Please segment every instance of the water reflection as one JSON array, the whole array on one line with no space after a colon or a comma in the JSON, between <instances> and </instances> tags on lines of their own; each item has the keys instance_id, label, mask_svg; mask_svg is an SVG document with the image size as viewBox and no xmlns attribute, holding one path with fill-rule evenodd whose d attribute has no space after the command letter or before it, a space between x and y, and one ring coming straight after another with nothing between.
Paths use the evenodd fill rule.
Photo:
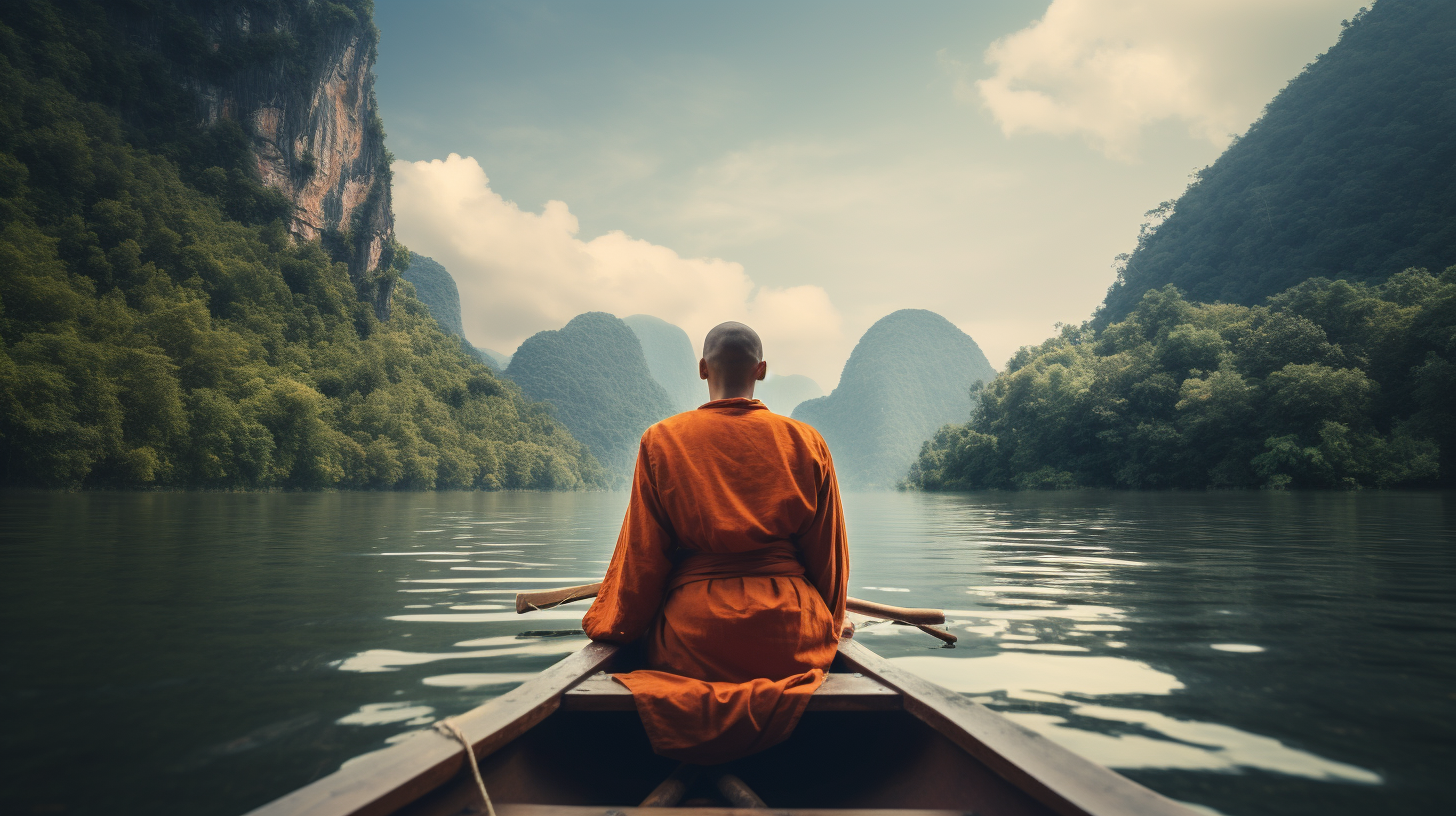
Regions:
<instances>
[{"instance_id":1,"label":"water reflection","mask_svg":"<svg viewBox=\"0 0 1456 816\"><path fill-rule=\"evenodd\" d=\"M337 725L386 725L401 724L407 726L425 725L434 721L434 709L429 706L413 705L407 702L365 704L357 711L336 720Z\"/></svg>"},{"instance_id":2,"label":"water reflection","mask_svg":"<svg viewBox=\"0 0 1456 816\"><path fill-rule=\"evenodd\" d=\"M865 622L856 637L883 656L1168 794L1234 816L1295 813L1444 812L1454 804L1445 779L1454 763L1456 658L1456 515L1450 494L1076 494L849 495L853 595L893 604L942 607L961 642L953 651L911 628ZM112 791L106 813L240 813L358 756L508 691L585 643L579 624L585 604L517 616L510 599L517 591L598 581L614 541L626 497L614 494L328 494L322 495L0 494L0 519L9 533L0 554L12 659L2 664L6 718L0 811L23 813L56 804L74 769L74 745L56 735L80 729L93 736L92 780ZM100 812L86 798L70 798L64 813Z\"/></svg>"},{"instance_id":3,"label":"water reflection","mask_svg":"<svg viewBox=\"0 0 1456 816\"><path fill-rule=\"evenodd\" d=\"M976 501L958 504L940 497L858 496L849 505L878 505L881 530L855 525L854 575L857 591L869 596L957 592L960 600L945 599L949 627L967 636L959 650L934 656L895 654L925 648L922 635L906 629L860 618L860 639L905 668L998 709L1017 722L1111 767L1232 773L1254 770L1325 781L1375 785L1384 781L1377 772L1289 746L1275 738L1225 724L1178 717L1152 710L1147 698L1188 692L1188 685L1171 672L1127 654L1128 640L1146 621L1138 610L1107 601L1134 599L1122 588L1148 583L1139 573L1157 572L1160 562L1132 547L1146 535L1113 539L1120 526L1099 515L1031 514ZM526 646L510 635L460 641L455 647L472 651L428 652L370 649L338 663L343 671L378 672L448 660L478 661L495 669L509 656L569 653L585 641L576 638ZM473 563L503 566L448 566L449 571L526 571L531 574L479 577L421 577L421 570L405 568L396 579L401 584L503 584L508 588L469 591L510 593L539 584L564 584L596 580L594 575L535 574L561 568L560 562L491 559ZM503 624L520 620L504 605L448 603L449 612L390 614L391 621L436 624ZM420 679L426 685L466 688L507 687L530 676L505 670L434 675ZM524 539L522 518L472 533L461 554L485 554L471 548ZM967 578L960 586L944 582L944 573L926 573L924 562L939 562L949 555ZM458 528L443 526L416 534L415 556L448 556L452 551L430 548L429 538ZM1242 655L1263 653L1264 645L1218 642L1203 644L1213 651ZM581 606L532 614L531 620L580 620ZM455 559L419 557L418 565L458 563ZM915 548L895 545L907 537L923 539ZM610 531L615 519L604 519L596 529ZM906 513L916 503L935 512Z\"/></svg>"},{"instance_id":4,"label":"water reflection","mask_svg":"<svg viewBox=\"0 0 1456 816\"><path fill-rule=\"evenodd\" d=\"M1391 771L1393 756L1359 743L1400 728L1425 732L1402 758L1430 768L1454 758L1439 726L1411 727L1420 715L1410 710L1399 724L1357 709L1390 690L1351 682L1352 655L1340 651L1351 641L1385 661L1435 661L1443 667L1411 684L1436 720L1450 726L1451 707L1431 680L1452 668L1450 656L1433 650L1453 642L1452 596L1436 589L1452 579L1450 497L1400 495L1271 497L1259 495L1148 496L1065 494L1057 496L857 496L853 574L869 598L887 583L914 589L917 605L944 605L961 647L948 653L898 627L871 627L859 635L865 643L905 668L993 707L1018 723L1174 796L1234 813L1355 812L1358 802L1390 801L1387 784L1409 785L1411 767ZM1355 608L1389 614L1395 607L1361 602L1382 590L1370 568L1420 562L1440 575L1402 576L1402 594L1419 602L1393 627L1402 643L1385 643ZM1424 801L1450 797L1432 787Z\"/></svg>"}]
</instances>

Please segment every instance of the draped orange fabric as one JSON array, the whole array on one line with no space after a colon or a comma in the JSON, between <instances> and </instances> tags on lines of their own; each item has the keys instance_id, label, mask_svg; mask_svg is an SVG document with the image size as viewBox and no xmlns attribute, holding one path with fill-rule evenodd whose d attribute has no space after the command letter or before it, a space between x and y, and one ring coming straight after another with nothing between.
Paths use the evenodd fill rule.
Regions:
<instances>
[{"instance_id":1,"label":"draped orange fabric","mask_svg":"<svg viewBox=\"0 0 1456 816\"><path fill-rule=\"evenodd\" d=\"M629 506L602 589L582 622L591 639L625 643L644 638L649 669L615 676L630 689L654 749L664 756L700 764L718 764L762 750L788 737L836 653L845 608L848 561L847 542L837 482L827 445L812 427L769 411L757 400L727 398L663 420L646 431L640 445Z\"/></svg>"}]
</instances>

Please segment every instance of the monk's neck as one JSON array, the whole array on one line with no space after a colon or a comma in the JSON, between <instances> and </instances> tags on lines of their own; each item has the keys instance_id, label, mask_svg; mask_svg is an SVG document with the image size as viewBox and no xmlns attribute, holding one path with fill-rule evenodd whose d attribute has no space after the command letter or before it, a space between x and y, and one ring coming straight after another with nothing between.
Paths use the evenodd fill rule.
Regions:
<instances>
[{"instance_id":1,"label":"monk's neck","mask_svg":"<svg viewBox=\"0 0 1456 816\"><path fill-rule=\"evenodd\" d=\"M709 391L710 401L715 401L738 398L749 399L754 399L754 385L751 383L745 387L741 386L728 387L720 385L716 385L709 380Z\"/></svg>"}]
</instances>

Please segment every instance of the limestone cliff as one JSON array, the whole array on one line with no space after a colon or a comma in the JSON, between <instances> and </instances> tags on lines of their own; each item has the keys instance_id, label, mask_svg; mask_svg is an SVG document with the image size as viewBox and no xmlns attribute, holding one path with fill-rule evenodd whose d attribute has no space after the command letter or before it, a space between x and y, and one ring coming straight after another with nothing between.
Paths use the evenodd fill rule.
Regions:
<instances>
[{"instance_id":1,"label":"limestone cliff","mask_svg":"<svg viewBox=\"0 0 1456 816\"><path fill-rule=\"evenodd\" d=\"M373 89L377 36L367 2L338 3L289 0L268 3L232 2L180 4L169 14L166 31L139 31L175 53L178 28L214 57L203 68L173 59L179 81L196 93L196 123L206 126L228 119L235 121L248 137L259 181L282 194L293 206L287 228L298 241L322 240L336 258L348 262L350 277L361 297L372 302L379 319L388 319L395 275L392 266L393 215L391 207L389 162Z\"/></svg>"}]
</instances>

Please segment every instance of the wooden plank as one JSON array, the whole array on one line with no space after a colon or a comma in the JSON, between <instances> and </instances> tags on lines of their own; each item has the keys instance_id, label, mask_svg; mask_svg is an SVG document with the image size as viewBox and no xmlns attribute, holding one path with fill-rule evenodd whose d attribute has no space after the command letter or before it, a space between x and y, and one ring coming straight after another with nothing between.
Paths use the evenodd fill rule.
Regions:
<instances>
[{"instance_id":1,"label":"wooden plank","mask_svg":"<svg viewBox=\"0 0 1456 816\"><path fill-rule=\"evenodd\" d=\"M248 816L384 816L395 811L453 779L463 768L464 753L459 743L429 729L391 747L355 759L336 772L251 812ZM500 697L458 717L456 721L478 757L488 756L558 710L563 693L580 679L608 665L620 647L612 644L590 643L531 680Z\"/></svg>"},{"instance_id":2,"label":"wooden plank","mask_svg":"<svg viewBox=\"0 0 1456 816\"><path fill-rule=\"evenodd\" d=\"M962 696L901 669L854 641L840 642L839 654L849 666L902 692L904 709L931 726L998 774L1064 816L1196 816L1196 812L1075 753Z\"/></svg>"},{"instance_id":3,"label":"wooden plank","mask_svg":"<svg viewBox=\"0 0 1456 816\"><path fill-rule=\"evenodd\" d=\"M874 711L899 710L902 706L900 693L871 677L846 673L831 673L811 698L807 709L813 711ZM564 695L561 706L564 710L581 711L627 711L635 709L630 691L606 673L599 673L587 678Z\"/></svg>"},{"instance_id":4,"label":"wooden plank","mask_svg":"<svg viewBox=\"0 0 1456 816\"><path fill-rule=\"evenodd\" d=\"M844 809L784 808L758 809L727 807L623 807L514 804L505 803L494 805L498 816L763 816L767 813L773 816L973 816L964 811L924 809Z\"/></svg>"},{"instance_id":5,"label":"wooden plank","mask_svg":"<svg viewBox=\"0 0 1456 816\"><path fill-rule=\"evenodd\" d=\"M873 678L860 673L831 673L811 698L807 708L811 711L843 711L847 712L900 710L903 706L901 693Z\"/></svg>"}]
</instances>

